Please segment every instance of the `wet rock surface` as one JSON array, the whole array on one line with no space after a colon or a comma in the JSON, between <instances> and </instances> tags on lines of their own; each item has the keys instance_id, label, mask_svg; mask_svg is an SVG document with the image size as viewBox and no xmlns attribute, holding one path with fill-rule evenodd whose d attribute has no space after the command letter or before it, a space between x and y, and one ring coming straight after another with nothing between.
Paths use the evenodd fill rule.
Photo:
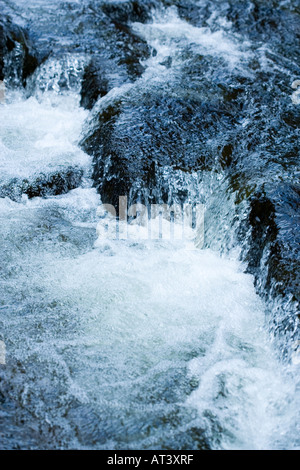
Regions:
<instances>
[{"instance_id":1,"label":"wet rock surface","mask_svg":"<svg viewBox=\"0 0 300 470\"><path fill-rule=\"evenodd\" d=\"M150 200L154 203L164 202L171 203L177 201L168 201L164 195L155 196L155 191L162 169L167 168L189 172L213 169L215 162L215 149L222 133L231 126L235 119L222 103L200 102L184 96L176 96L176 90L162 88L160 91L144 91L139 95L129 96L111 105L98 115L99 123L93 133L83 140L82 144L85 151L93 155L95 161L93 177L104 202L117 205L119 195L128 195L135 185L137 191L146 186L149 190ZM207 138L211 138L211 144L207 145ZM143 198L143 202L149 202Z\"/></svg>"},{"instance_id":2,"label":"wet rock surface","mask_svg":"<svg viewBox=\"0 0 300 470\"><path fill-rule=\"evenodd\" d=\"M151 20L151 9L159 4L155 1L149 0L144 1L136 0L130 0L128 1L120 2L116 1L110 2L102 2L102 10L113 22L120 23L125 23L137 21L144 23L147 21Z\"/></svg>"},{"instance_id":3,"label":"wet rock surface","mask_svg":"<svg viewBox=\"0 0 300 470\"><path fill-rule=\"evenodd\" d=\"M299 293L299 226L300 220L298 211L299 203L299 187L282 184L270 191L268 196L256 195L251 201L250 208L249 220L251 227L251 247L247 255L249 260L248 267L249 272L254 274L261 293L270 292L274 295L277 294L284 297L292 296L294 301L300 302ZM266 269L268 271L262 276L262 271Z\"/></svg>"},{"instance_id":4,"label":"wet rock surface","mask_svg":"<svg viewBox=\"0 0 300 470\"><path fill-rule=\"evenodd\" d=\"M81 88L81 98L80 105L87 109L92 109L98 98L105 96L109 90L109 86L108 81L105 75L106 68L104 63L98 63L100 62L94 59L87 66L84 71Z\"/></svg>"},{"instance_id":5,"label":"wet rock surface","mask_svg":"<svg viewBox=\"0 0 300 470\"><path fill-rule=\"evenodd\" d=\"M8 197L15 201L20 201L22 196L23 195L27 195L30 199L36 197L46 197L59 195L67 193L67 192L80 186L84 172L80 167L76 168L69 167L61 171L50 173L36 175L31 177L31 179L20 179L16 178L6 183L0 183L0 198Z\"/></svg>"},{"instance_id":6,"label":"wet rock surface","mask_svg":"<svg viewBox=\"0 0 300 470\"><path fill-rule=\"evenodd\" d=\"M25 86L27 78L32 74L41 62L42 58L34 47L33 42L30 38L27 31L12 23L9 18L4 17L0 19L0 80L7 78L8 82L17 85L20 83Z\"/></svg>"}]
</instances>

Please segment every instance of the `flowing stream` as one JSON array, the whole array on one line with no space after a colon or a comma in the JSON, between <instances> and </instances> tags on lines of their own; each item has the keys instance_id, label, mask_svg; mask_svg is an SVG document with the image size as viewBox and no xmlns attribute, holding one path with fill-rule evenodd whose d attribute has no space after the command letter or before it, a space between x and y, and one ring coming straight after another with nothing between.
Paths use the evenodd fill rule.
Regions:
<instances>
[{"instance_id":1,"label":"flowing stream","mask_svg":"<svg viewBox=\"0 0 300 470\"><path fill-rule=\"evenodd\" d=\"M186 240L142 237L139 225L129 224L129 238L102 236L104 228L114 231L114 219L101 217L101 198L92 182L93 161L80 144L87 130L93 127L98 111L122 97L173 86L188 55L199 54L221 63L225 74L248 74L247 64L258 57L268 67L263 46L254 50L251 42L234 33L229 22L212 16L206 27L197 27L180 18L175 7L153 11L151 22L130 21L130 28L156 52L142 61L144 71L136 81L127 82L115 77L115 86L89 110L80 106L80 89L84 68L89 60L89 53L67 51L58 57L49 57L36 70L24 88L7 86L5 99L0 105L0 183L3 193L0 204L1 260L0 334L6 349L6 364L0 367L0 448L123 449L299 449L299 357L295 354L290 362L281 359L279 347L269 329L268 321L273 307L256 293L253 278L242 261L233 226L224 218L218 231L212 220L218 216L232 212L232 199L215 194L224 177L205 171L188 173L166 173L163 178L188 189L191 200L208 203L207 231L216 231L210 242L199 248L197 226ZM23 20L37 21L39 8L49 16L41 18L40 27L48 36L58 2L47 2L47 8L35 0L30 7L19 1L3 2L4 12L21 11ZM68 189L39 195L35 188L50 175L58 188L62 180ZM72 33L67 23L63 40L67 45ZM228 251L221 248L222 236L216 233L226 233ZM59 19L53 37L62 27L63 18ZM63 74L68 83L64 87L59 83ZM68 2L63 2L63 11L68 12Z\"/></svg>"}]
</instances>

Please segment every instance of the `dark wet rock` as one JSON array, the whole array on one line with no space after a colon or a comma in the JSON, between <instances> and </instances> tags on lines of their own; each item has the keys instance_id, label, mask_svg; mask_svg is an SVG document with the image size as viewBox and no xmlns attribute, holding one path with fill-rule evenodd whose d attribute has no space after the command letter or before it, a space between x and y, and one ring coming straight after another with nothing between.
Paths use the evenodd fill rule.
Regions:
<instances>
[{"instance_id":1,"label":"dark wet rock","mask_svg":"<svg viewBox=\"0 0 300 470\"><path fill-rule=\"evenodd\" d=\"M149 58L152 52L146 41L136 34L135 34L130 26L130 22L134 21L143 22L150 19L151 15L150 13L154 2L127 1L129 2L105 2L100 5L91 7L90 21L90 25L95 42L96 48L93 53L98 52L101 47L105 52L102 56L107 60L114 60L116 65L114 72L116 76L125 68L130 80L134 80L140 76L144 72L145 68L140 62ZM95 65L99 65L101 60L95 61ZM101 24L101 30L98 29Z\"/></svg>"},{"instance_id":2,"label":"dark wet rock","mask_svg":"<svg viewBox=\"0 0 300 470\"><path fill-rule=\"evenodd\" d=\"M299 184L283 184L283 183L272 189L269 197L274 201L275 211L275 221L278 228L278 233L276 241L271 250L271 254L269 266L269 275L267 280L266 288L272 288L278 293L283 296L293 295L295 300L300 304L300 202L300 188ZM275 286L272 282L273 277L275 280Z\"/></svg>"},{"instance_id":3,"label":"dark wet rock","mask_svg":"<svg viewBox=\"0 0 300 470\"><path fill-rule=\"evenodd\" d=\"M276 50L280 54L284 54L285 57L294 60L299 56L299 51L295 50L294 44L300 41L300 32L299 11L291 9L289 5L285 5L275 0L268 2L261 0L243 0L239 1L229 1L227 11L224 11L228 20L232 23L234 29L240 34L247 37L252 41L273 44L269 49Z\"/></svg>"},{"instance_id":4,"label":"dark wet rock","mask_svg":"<svg viewBox=\"0 0 300 470\"><path fill-rule=\"evenodd\" d=\"M298 129L300 128L300 106L298 106L292 105L286 110L282 112L282 118L285 123L289 126L293 128Z\"/></svg>"},{"instance_id":5,"label":"dark wet rock","mask_svg":"<svg viewBox=\"0 0 300 470\"><path fill-rule=\"evenodd\" d=\"M134 33L128 24L116 21L103 13L101 5L96 4L87 6L69 3L63 11L59 19L56 14L53 18L41 5L41 20L33 25L28 17L27 21L30 28L30 37L26 30L18 26L13 26L10 21L3 20L1 24L5 24L5 34L0 35L0 49L4 51L2 55L0 50L0 72L1 70L1 61L6 55L6 75L10 77L10 81L17 85L20 79L25 85L26 79L43 60L50 56L59 58L68 54L88 54L92 56L93 70L98 77L92 77L92 85L94 89L99 87L103 73L101 62L105 61L107 68L106 72L109 82L113 86L118 86L129 79L134 80L140 76L145 69L140 62L150 57L151 49L144 40ZM6 43L7 35L9 39L9 49ZM1 36L5 45L1 48ZM90 80L87 76L87 86ZM22 25L26 18L22 19ZM110 81L109 76L114 77Z\"/></svg>"},{"instance_id":6,"label":"dark wet rock","mask_svg":"<svg viewBox=\"0 0 300 470\"><path fill-rule=\"evenodd\" d=\"M27 32L23 29L13 24L8 18L0 19L0 80L7 78L9 83L15 81L18 85L20 81L24 86L27 79L35 70L41 62L43 58L37 53Z\"/></svg>"},{"instance_id":7,"label":"dark wet rock","mask_svg":"<svg viewBox=\"0 0 300 470\"><path fill-rule=\"evenodd\" d=\"M232 21L237 30L241 32L247 32L251 38L263 40L282 40L288 42L299 33L299 25L297 22L297 15L287 9L282 8L277 1L265 2L261 0L246 1L234 1L229 2L229 7L227 15L228 20ZM291 28L290 33L288 30Z\"/></svg>"},{"instance_id":8,"label":"dark wet rock","mask_svg":"<svg viewBox=\"0 0 300 470\"><path fill-rule=\"evenodd\" d=\"M0 26L0 80L4 81L4 57L7 52L7 42L6 35L4 31L4 27L1 21Z\"/></svg>"},{"instance_id":9,"label":"dark wet rock","mask_svg":"<svg viewBox=\"0 0 300 470\"><path fill-rule=\"evenodd\" d=\"M22 195L25 194L30 198L37 197L43 197L54 196L66 193L71 190L76 188L80 185L83 175L83 170L78 167L70 167L48 174L40 174L30 180L26 179L15 178L7 183L0 183L0 197L8 197L15 201L19 201Z\"/></svg>"},{"instance_id":10,"label":"dark wet rock","mask_svg":"<svg viewBox=\"0 0 300 470\"><path fill-rule=\"evenodd\" d=\"M94 105L98 98L106 95L109 90L109 85L108 80L105 74L105 62L93 59L88 65L85 69L82 82L81 93L81 98L80 105L87 109L91 109Z\"/></svg>"},{"instance_id":11,"label":"dark wet rock","mask_svg":"<svg viewBox=\"0 0 300 470\"><path fill-rule=\"evenodd\" d=\"M64 171L56 172L50 175L40 175L33 183L23 184L22 189L29 198L38 197L45 197L51 195L57 195L66 193L71 190L74 189L80 185L83 175L83 170L80 168L76 168L68 167Z\"/></svg>"},{"instance_id":12,"label":"dark wet rock","mask_svg":"<svg viewBox=\"0 0 300 470\"><path fill-rule=\"evenodd\" d=\"M94 157L94 167L93 178L104 202L117 206L119 196L132 194L135 190L135 196L140 189L147 187L151 202L158 202L155 195L164 168L188 172L213 169L215 161L215 155L218 139L234 125L235 119L221 102L197 101L195 97L190 97L183 88L181 95L163 89L129 96L112 104L101 112L98 117L93 130L82 142L83 149ZM163 193L168 194L167 187ZM166 199L162 202L171 202ZM165 196L161 195L162 201Z\"/></svg>"},{"instance_id":13,"label":"dark wet rock","mask_svg":"<svg viewBox=\"0 0 300 470\"><path fill-rule=\"evenodd\" d=\"M265 196L258 194L253 197L250 203L249 223L251 227L251 241L250 248L247 255L249 272L255 275L258 269L259 269L265 248L276 240L278 233L278 229L275 220L275 207L272 201Z\"/></svg>"},{"instance_id":14,"label":"dark wet rock","mask_svg":"<svg viewBox=\"0 0 300 470\"><path fill-rule=\"evenodd\" d=\"M205 6L201 8L191 0L128 0L121 2L116 1L110 2L104 2L102 9L107 16L113 21L119 23L139 22L144 23L152 20L152 10L157 9L172 7L176 7L177 10L181 18L197 26L205 16Z\"/></svg>"},{"instance_id":15,"label":"dark wet rock","mask_svg":"<svg viewBox=\"0 0 300 470\"><path fill-rule=\"evenodd\" d=\"M280 298L283 303L293 301L295 310L299 301L299 211L300 205L297 183L299 176L299 147L298 107L292 104L291 97L292 90L289 77L280 71L273 72L256 69L256 81L250 82L248 78L239 88L238 93L229 100L240 105L240 115L245 117L244 125L236 128L234 137L230 142L231 147L226 147L222 151L222 162L225 170L228 161L229 190L235 195L235 201L240 220L239 225L239 240L245 251L243 257L247 264L249 272L254 276L256 288L259 294L270 299ZM282 316L276 320L278 331L296 328L297 319L294 317L283 320L285 308L291 312L291 306L283 308ZM293 174L295 183L291 183ZM247 235L250 226L250 236ZM243 218L246 210L247 216Z\"/></svg>"},{"instance_id":16,"label":"dark wet rock","mask_svg":"<svg viewBox=\"0 0 300 470\"><path fill-rule=\"evenodd\" d=\"M116 23L115 26L122 41L122 52L121 56L118 60L118 65L125 65L128 74L131 79L135 79L142 75L146 68L140 62L147 59L150 57L152 51L150 47L147 42L133 32L130 27L127 26L120 23Z\"/></svg>"},{"instance_id":17,"label":"dark wet rock","mask_svg":"<svg viewBox=\"0 0 300 470\"><path fill-rule=\"evenodd\" d=\"M147 42L135 33L127 22L123 22L121 17L120 21L113 14L113 18L108 18L106 21L102 19L101 25L102 27L102 32L99 36L98 29L99 29L98 18L99 10L93 10L95 15L92 21L95 22L92 29L97 28L97 31L93 32L95 38L96 48L93 61L93 66L101 74L103 60L106 61L107 71L107 75L112 74L121 76L124 69L130 80L134 80L142 75L145 69L141 62L149 58L152 52ZM102 55L99 59L97 56L99 49L104 50Z\"/></svg>"},{"instance_id":18,"label":"dark wet rock","mask_svg":"<svg viewBox=\"0 0 300 470\"><path fill-rule=\"evenodd\" d=\"M229 144L225 144L223 148L222 147L220 162L223 169L230 166L232 164L233 160L233 144L231 143L227 143Z\"/></svg>"},{"instance_id":19,"label":"dark wet rock","mask_svg":"<svg viewBox=\"0 0 300 470\"><path fill-rule=\"evenodd\" d=\"M246 244L247 246L245 260L248 266L247 271L254 275L256 287L259 293L265 297L278 297L287 302L295 302L299 308L300 300L300 190L300 186L288 183L282 183L255 194L251 199L249 215L246 222L250 227L250 234ZM288 328L295 329L296 318L288 318L278 328L282 330Z\"/></svg>"},{"instance_id":20,"label":"dark wet rock","mask_svg":"<svg viewBox=\"0 0 300 470\"><path fill-rule=\"evenodd\" d=\"M171 68L172 64L172 57L167 57L164 61L160 62L160 65L164 65L167 68Z\"/></svg>"},{"instance_id":21,"label":"dark wet rock","mask_svg":"<svg viewBox=\"0 0 300 470\"><path fill-rule=\"evenodd\" d=\"M102 9L105 14L108 15L111 20L118 23L125 23L138 21L144 23L151 19L151 9L156 6L157 6L158 2L154 0L146 0L142 1L138 0L127 0L129 1L117 2L119 1L107 2L102 3Z\"/></svg>"}]
</instances>

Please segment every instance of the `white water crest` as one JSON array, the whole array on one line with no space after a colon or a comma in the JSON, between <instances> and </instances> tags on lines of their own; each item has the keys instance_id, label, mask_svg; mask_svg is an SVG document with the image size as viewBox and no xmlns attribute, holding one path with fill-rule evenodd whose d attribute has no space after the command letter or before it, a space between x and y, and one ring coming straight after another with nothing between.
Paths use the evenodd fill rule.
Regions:
<instances>
[{"instance_id":1,"label":"white water crest","mask_svg":"<svg viewBox=\"0 0 300 470\"><path fill-rule=\"evenodd\" d=\"M242 61L251 58L250 43L224 29L224 24L220 25L219 30L213 31L208 27L196 27L179 18L176 7L170 7L163 10L153 10L153 22L146 24L136 22L132 24L133 30L143 37L158 53L156 57L156 62L161 61L167 57L172 57L175 61L179 51L188 46L193 48L194 52L206 55L216 56L226 60L231 68L239 67Z\"/></svg>"},{"instance_id":2,"label":"white water crest","mask_svg":"<svg viewBox=\"0 0 300 470\"><path fill-rule=\"evenodd\" d=\"M82 254L72 255L61 250L73 227L96 229L95 215L99 200L93 189L77 189L65 196L43 200L38 198L22 203L1 204L1 220L9 219L16 228L25 215L27 224L46 210L49 217L54 209L59 211L58 234L54 247L46 239L37 246L32 235L33 251L28 243L23 244L23 262L13 260L19 272L6 282L7 293L2 298L3 305L9 303L10 291L14 284L16 304L6 309L5 330L8 357L15 357L27 364L41 363L48 373L58 375L64 386L62 400L76 399L82 406L91 406L107 428L113 419L110 444L96 444L97 448L125 446L129 448L159 448L160 443L166 441L166 431L163 426L146 431L140 428L144 415L146 425L150 414L167 417L174 407L182 423L178 429L188 433L191 428L203 429L210 446L217 449L264 449L297 447L297 395L294 377L296 366L284 367L277 358L264 324L265 306L255 293L252 276L244 274L242 265L234 259L223 258L209 250L192 249L181 242L145 240L97 240L95 247ZM36 405L46 409L48 418L53 425L61 424L61 419L41 394ZM24 235L30 236L29 228L23 223L22 230L15 229L13 245L17 246ZM124 437L133 427L133 437L124 445ZM63 220L69 221L72 225L65 230ZM23 291L27 296L21 301Z\"/></svg>"},{"instance_id":3,"label":"white water crest","mask_svg":"<svg viewBox=\"0 0 300 470\"><path fill-rule=\"evenodd\" d=\"M78 96L58 96L53 93L45 96L42 102L33 97L25 99L20 94L11 96L6 92L6 101L0 104L0 160L1 182L7 182L16 177L31 179L41 173L47 174L52 171L62 170L68 167L78 167L87 172L90 166L90 159L76 144L82 125L88 113L78 106Z\"/></svg>"}]
</instances>

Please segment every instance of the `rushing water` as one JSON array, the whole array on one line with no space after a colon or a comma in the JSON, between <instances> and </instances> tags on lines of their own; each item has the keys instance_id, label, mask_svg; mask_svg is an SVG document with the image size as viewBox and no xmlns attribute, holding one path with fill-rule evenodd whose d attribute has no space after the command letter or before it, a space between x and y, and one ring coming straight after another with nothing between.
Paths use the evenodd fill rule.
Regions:
<instances>
[{"instance_id":1,"label":"rushing water","mask_svg":"<svg viewBox=\"0 0 300 470\"><path fill-rule=\"evenodd\" d=\"M0 333L6 347L6 364L0 367L0 448L162 449L299 449L299 356L295 353L290 361L284 361L268 327L273 305L257 295L252 274L247 274L230 216L235 202L219 189L227 185L222 172L213 174L206 170L187 173L166 168L161 181L167 180L171 192L187 189L190 200L207 204L207 242L199 247L197 227L186 240L148 239L138 225L129 225L130 238L103 237L106 228L111 235L115 231L114 219L102 217L100 196L92 185L92 158L79 147L84 134L95 125L99 111L122 97L126 108L118 125L121 134L128 120L135 123L135 114L131 115L130 102L148 90L172 93L186 59L197 53L219 63L225 76L251 75L247 67L257 57L268 67L264 46L255 49L251 42L232 30L231 23L215 13L204 27L197 27L179 17L176 8L156 10L146 26L134 18L130 26L155 52L143 60L144 71L136 81L124 82L123 70L118 77L111 73L113 88L88 111L80 107L80 83L94 45L85 53L68 50L73 34L81 39L79 27L73 32L70 24L79 22L73 16L62 26L70 10L76 10L76 2L38 2L4 1L4 11L12 15L20 10L22 21L36 21L41 10L46 16L36 25L42 45L54 22L51 41L58 42L65 48L62 55L47 58L28 81L26 89L7 86L6 100L0 104L0 160L2 197L0 201L1 264ZM57 171L64 190L36 195L41 178L55 177ZM92 2L82 2L78 9L86 7L84 20L88 23ZM187 148L197 144L191 135ZM88 30L83 39L89 44ZM56 5L63 14L57 16ZM223 249L224 238L228 249Z\"/></svg>"}]
</instances>

